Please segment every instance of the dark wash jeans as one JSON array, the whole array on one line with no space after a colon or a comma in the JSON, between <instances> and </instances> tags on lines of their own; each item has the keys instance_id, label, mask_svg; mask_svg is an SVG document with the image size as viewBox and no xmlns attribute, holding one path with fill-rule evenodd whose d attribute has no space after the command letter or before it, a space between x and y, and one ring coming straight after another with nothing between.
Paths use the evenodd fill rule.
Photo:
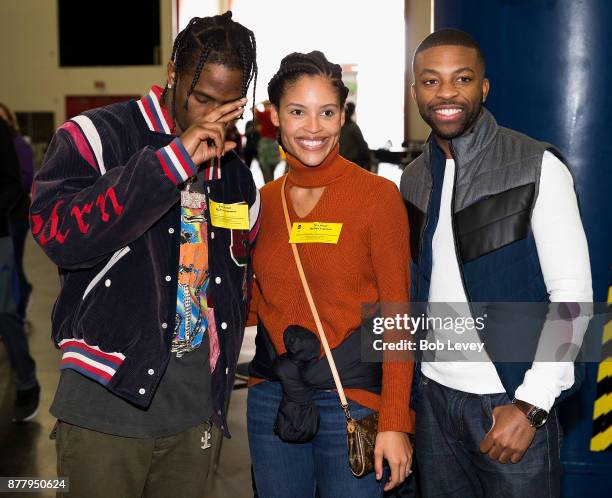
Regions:
<instances>
[{"instance_id":1,"label":"dark wash jeans","mask_svg":"<svg viewBox=\"0 0 612 498\"><path fill-rule=\"evenodd\" d=\"M28 220L11 220L11 232L15 256L16 269L19 280L19 295L18 314L23 320L25 317L27 306L32 289L31 285L28 281L24 269L23 264L26 240L30 229Z\"/></svg>"},{"instance_id":2,"label":"dark wash jeans","mask_svg":"<svg viewBox=\"0 0 612 498\"><path fill-rule=\"evenodd\" d=\"M455 390L441 385L421 374L416 415L416 460L419 468L420 488L423 498L438 497L469 498L475 497L492 498L528 497L551 498L560 496L560 477L561 473L560 454L561 431L556 408L552 409L549 419L543 427L537 430L534 440L520 462L503 464L493 460L479 451L480 443L492 425L492 408L512 402L506 394L478 395Z\"/></svg>"},{"instance_id":3,"label":"dark wash jeans","mask_svg":"<svg viewBox=\"0 0 612 498\"><path fill-rule=\"evenodd\" d=\"M19 289L17 273L15 267L12 239L8 237L0 237L0 337L4 343L14 376L16 390L27 390L35 387L37 383L35 369L35 363L29 353L28 340L24 332L22 319L18 314L18 299Z\"/></svg>"},{"instance_id":4,"label":"dark wash jeans","mask_svg":"<svg viewBox=\"0 0 612 498\"><path fill-rule=\"evenodd\" d=\"M346 432L346 421L336 392L317 391L314 399L320 414L320 424L318 432L311 442L300 444L283 442L274 432L273 428L281 398L281 383L266 381L249 388L247 407L248 436L255 482L259 498L313 498L317 488L319 498L382 498L384 485L388 479L388 471L384 472L382 481L376 481L374 472L362 478L357 478L352 475L348 466ZM358 419L369 415L373 411L349 400L351 415Z\"/></svg>"}]
</instances>

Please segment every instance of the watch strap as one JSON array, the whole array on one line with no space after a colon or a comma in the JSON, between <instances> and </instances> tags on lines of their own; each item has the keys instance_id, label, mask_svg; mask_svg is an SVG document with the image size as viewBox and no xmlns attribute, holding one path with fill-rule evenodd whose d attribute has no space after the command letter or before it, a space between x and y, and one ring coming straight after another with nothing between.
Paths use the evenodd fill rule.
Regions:
<instances>
[{"instance_id":1,"label":"watch strap","mask_svg":"<svg viewBox=\"0 0 612 498\"><path fill-rule=\"evenodd\" d=\"M512 402L526 417L532 427L541 427L545 422L549 413L542 409L527 402L514 398ZM539 424L534 423L534 417L538 412L542 412L546 415L544 421Z\"/></svg>"},{"instance_id":2,"label":"watch strap","mask_svg":"<svg viewBox=\"0 0 612 498\"><path fill-rule=\"evenodd\" d=\"M514 398L511 402L522 412L523 412L526 417L529 418L533 411L536 407L533 405L524 401Z\"/></svg>"}]
</instances>

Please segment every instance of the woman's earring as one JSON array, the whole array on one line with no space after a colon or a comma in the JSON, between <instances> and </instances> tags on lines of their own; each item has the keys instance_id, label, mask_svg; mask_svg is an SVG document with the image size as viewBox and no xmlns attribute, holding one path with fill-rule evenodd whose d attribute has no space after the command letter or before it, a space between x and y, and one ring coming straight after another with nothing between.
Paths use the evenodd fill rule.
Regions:
<instances>
[{"instance_id":1,"label":"woman's earring","mask_svg":"<svg viewBox=\"0 0 612 498\"><path fill-rule=\"evenodd\" d=\"M171 86L173 85L169 84L166 86L170 89L173 87Z\"/></svg>"}]
</instances>

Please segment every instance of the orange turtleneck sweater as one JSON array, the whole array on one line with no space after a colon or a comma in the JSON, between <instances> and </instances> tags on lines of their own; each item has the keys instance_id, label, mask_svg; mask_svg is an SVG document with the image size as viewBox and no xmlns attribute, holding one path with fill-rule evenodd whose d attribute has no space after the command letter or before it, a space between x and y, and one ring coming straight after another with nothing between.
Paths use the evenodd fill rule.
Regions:
<instances>
[{"instance_id":1,"label":"orange turtleneck sweater","mask_svg":"<svg viewBox=\"0 0 612 498\"><path fill-rule=\"evenodd\" d=\"M309 188L326 187L321 198L309 214L301 219L295 212L287 194L287 202L291 221L343 223L338 245L311 243L298 245L305 273L330 346L332 350L361 325L361 304L379 302L407 302L409 298L409 256L407 215L398 189L392 182L370 173L341 157L337 146L318 167L307 167L287 153L289 169L286 189L296 186ZM306 299L289 243L281 200L282 177L261 188L261 224L253 258L255 282L249 320L251 326L259 320L264 324L278 354L284 353L283 333L289 325L301 325L316 333L316 326ZM380 411L379 431L413 432L413 420L408 409L413 371L413 362L385 362L383 366L382 390L380 395L359 389L345 389L347 397L369 408ZM252 379L251 384L257 383L259 379Z\"/></svg>"}]
</instances>

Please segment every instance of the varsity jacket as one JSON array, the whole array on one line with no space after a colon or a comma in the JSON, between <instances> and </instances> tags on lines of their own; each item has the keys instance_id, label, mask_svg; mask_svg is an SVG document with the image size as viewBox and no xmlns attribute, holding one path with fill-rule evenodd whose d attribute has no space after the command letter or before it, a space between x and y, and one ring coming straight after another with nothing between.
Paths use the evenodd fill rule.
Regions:
<instances>
[{"instance_id":1,"label":"varsity jacket","mask_svg":"<svg viewBox=\"0 0 612 498\"><path fill-rule=\"evenodd\" d=\"M141 99L85 112L62 125L53 138L40 171L34 181L31 214L32 233L43 250L60 269L61 291L52 313L52 338L62 352L61 368L71 368L102 384L113 393L141 407L149 405L167 365L175 322L181 227L180 186L191 177L204 184L207 206L205 217L208 224L209 304L209 328L219 340L219 357L211 360L213 420L228 436L225 408L232 386L247 314L251 275L250 254L259 226L259 195L249 170L233 152L224 155L220 166L211 163L199 169L191 160L179 139L171 134L172 122L159 101L161 89L154 86L150 93ZM248 204L249 229L232 229L212 225L210 213L211 200L221 205Z\"/></svg>"},{"instance_id":2,"label":"varsity jacket","mask_svg":"<svg viewBox=\"0 0 612 498\"><path fill-rule=\"evenodd\" d=\"M481 316L488 312L488 323L495 322L495 310L502 316L509 308L498 303L545 303L549 301L530 221L538 193L543 153L548 150L564 161L560 154L552 145L538 141L512 130L498 126L493 116L485 109L470 133L450 141L451 153L455 162L455 178L453 190L451 219L456 253L463 285L472 314ZM428 302L432 265L432 240L437 225L446 157L431 135L423 149L423 153L408 166L402 176L400 188L409 215L411 256L411 301ZM535 357L540 332L546 316L546 307L542 307L527 324L509 332L507 327L485 327L479 335L508 395L512 399L517 387L521 384ZM584 376L584 366L578 363L575 368L575 383L571 389L563 391L557 402L563 399L578 388ZM501 360L518 347L522 353L520 361Z\"/></svg>"}]
</instances>

